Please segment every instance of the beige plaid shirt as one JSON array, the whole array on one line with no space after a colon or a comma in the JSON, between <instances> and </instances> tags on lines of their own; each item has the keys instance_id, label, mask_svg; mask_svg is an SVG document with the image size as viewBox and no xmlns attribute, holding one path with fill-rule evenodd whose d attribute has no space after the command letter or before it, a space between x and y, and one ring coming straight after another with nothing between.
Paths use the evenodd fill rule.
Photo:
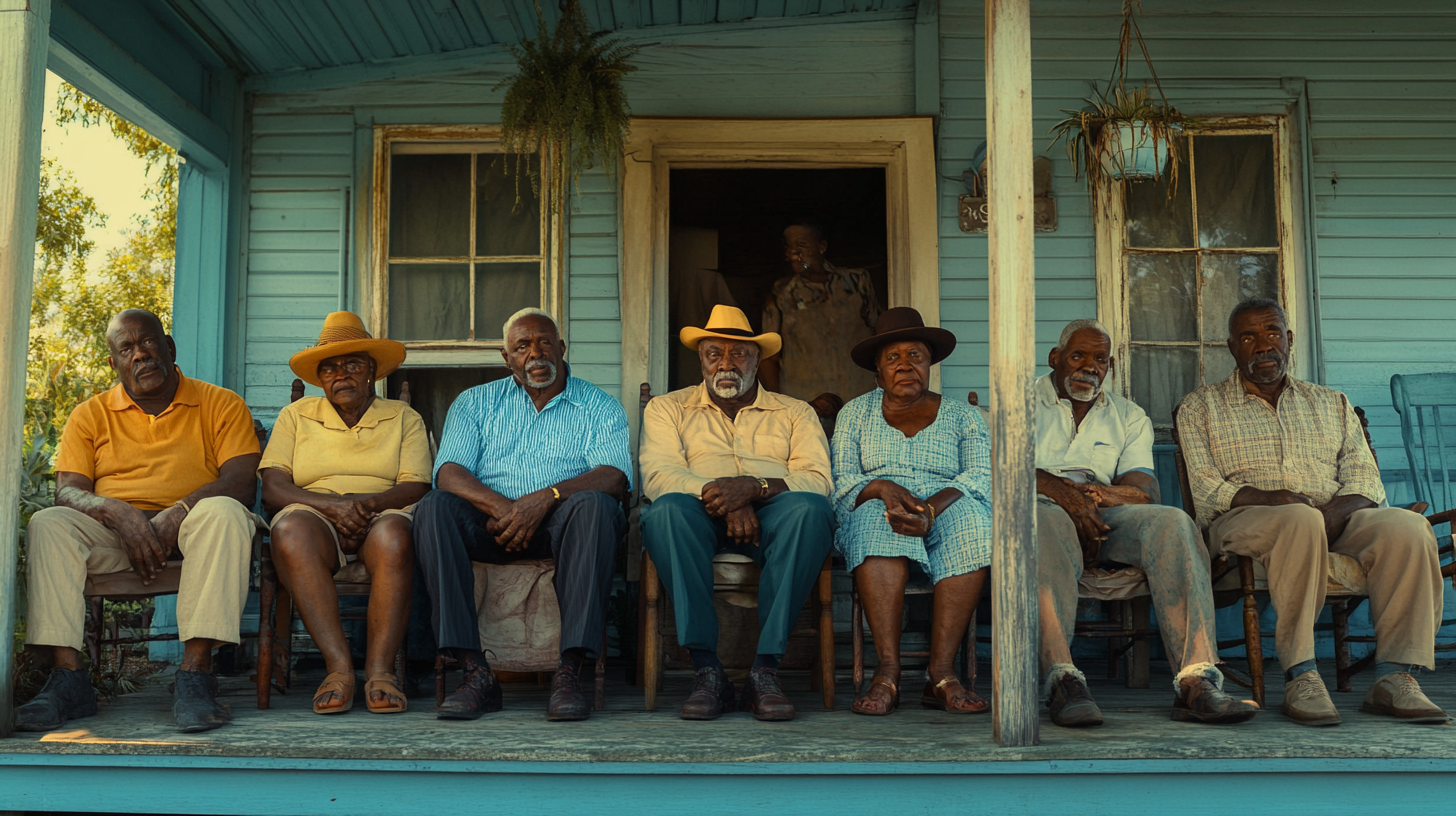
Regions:
<instances>
[{"instance_id":1,"label":"beige plaid shirt","mask_svg":"<svg viewBox=\"0 0 1456 816\"><path fill-rule=\"evenodd\" d=\"M1233 497L1244 485L1263 490L1285 489L1305 494L1320 506L1338 495L1361 495L1379 504L1386 498L1379 471L1356 416L1344 393L1290 377L1276 408L1245 390L1237 369L1227 380L1203 386L1186 396L1178 412L1177 423L1199 524L1205 528L1217 517L1230 509Z\"/></svg>"}]
</instances>

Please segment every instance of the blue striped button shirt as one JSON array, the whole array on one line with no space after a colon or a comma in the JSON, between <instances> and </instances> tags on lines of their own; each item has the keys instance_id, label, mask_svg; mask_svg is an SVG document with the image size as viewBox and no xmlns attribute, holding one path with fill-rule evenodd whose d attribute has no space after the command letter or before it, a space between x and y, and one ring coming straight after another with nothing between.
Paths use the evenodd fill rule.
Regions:
<instances>
[{"instance_id":1,"label":"blue striped button shirt","mask_svg":"<svg viewBox=\"0 0 1456 816\"><path fill-rule=\"evenodd\" d=\"M528 393L512 376L468 389L455 400L448 413L434 470L436 481L441 466L452 462L466 469L485 486L511 500L580 475L602 465L618 468L630 481L632 472L626 416L621 404L597 386L572 376L567 368L567 387L538 413Z\"/></svg>"}]
</instances>

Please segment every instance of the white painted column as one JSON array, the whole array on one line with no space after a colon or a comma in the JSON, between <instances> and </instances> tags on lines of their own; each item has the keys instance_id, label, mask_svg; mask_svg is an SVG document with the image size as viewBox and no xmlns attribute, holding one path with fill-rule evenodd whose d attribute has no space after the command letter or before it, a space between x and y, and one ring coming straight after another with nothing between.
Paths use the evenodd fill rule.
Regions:
<instances>
[{"instance_id":1,"label":"white painted column","mask_svg":"<svg viewBox=\"0 0 1456 816\"><path fill-rule=\"evenodd\" d=\"M50 0L0 0L0 135L0 230L0 469L0 737L11 735L13 650L11 639L15 624L19 467L23 435L27 350L38 201L45 70L49 38Z\"/></svg>"},{"instance_id":2,"label":"white painted column","mask_svg":"<svg viewBox=\"0 0 1456 816\"><path fill-rule=\"evenodd\" d=\"M1037 611L1033 423L1034 309L1033 130L1031 101L1030 0L986 0L985 42L989 175L989 280L991 420L993 460L993 727L995 739L1003 747L1028 747L1038 742L1038 664L1039 620Z\"/></svg>"}]
</instances>

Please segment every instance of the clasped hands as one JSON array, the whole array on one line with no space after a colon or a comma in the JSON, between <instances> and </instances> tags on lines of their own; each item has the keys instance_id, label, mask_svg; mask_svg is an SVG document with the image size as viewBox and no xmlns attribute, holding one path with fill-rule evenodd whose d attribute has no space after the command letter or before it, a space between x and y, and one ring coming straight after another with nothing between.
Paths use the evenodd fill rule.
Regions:
<instances>
[{"instance_id":1,"label":"clasped hands","mask_svg":"<svg viewBox=\"0 0 1456 816\"><path fill-rule=\"evenodd\" d=\"M509 552L524 551L529 545L540 525L556 503L556 497L551 488L547 487L524 495L513 501L503 500L501 506L487 511L490 519L486 524L486 531L495 538L497 543Z\"/></svg>"},{"instance_id":2,"label":"clasped hands","mask_svg":"<svg viewBox=\"0 0 1456 816\"><path fill-rule=\"evenodd\" d=\"M108 519L107 526L117 533L133 567L140 576L144 585L150 585L160 573L171 555L179 551L178 542L180 527L189 511L180 503L162 510L149 519L146 513L130 504L119 500L107 499Z\"/></svg>"},{"instance_id":3,"label":"clasped hands","mask_svg":"<svg viewBox=\"0 0 1456 816\"><path fill-rule=\"evenodd\" d=\"M704 507L710 517L724 519L728 537L737 544L760 546L761 528L759 520L751 503L762 495L762 486L756 478L749 476L717 478L704 486L700 494Z\"/></svg>"},{"instance_id":4,"label":"clasped hands","mask_svg":"<svg viewBox=\"0 0 1456 816\"><path fill-rule=\"evenodd\" d=\"M1249 486L1244 486L1235 494L1230 507L1249 506L1280 506L1296 504L1304 504L1320 511L1324 518L1327 545L1333 545L1347 526L1351 515L1358 510L1376 506L1370 500L1358 495L1333 496L1330 501L1322 505L1316 504L1312 498L1305 494L1285 489L1271 490L1262 490Z\"/></svg>"},{"instance_id":5,"label":"clasped hands","mask_svg":"<svg viewBox=\"0 0 1456 816\"><path fill-rule=\"evenodd\" d=\"M864 489L871 494L867 497L880 499L885 507L885 517L892 530L898 534L909 537L924 537L928 534L933 524L933 514L928 500L919 498L906 488L895 482L884 479L875 479Z\"/></svg>"}]
</instances>

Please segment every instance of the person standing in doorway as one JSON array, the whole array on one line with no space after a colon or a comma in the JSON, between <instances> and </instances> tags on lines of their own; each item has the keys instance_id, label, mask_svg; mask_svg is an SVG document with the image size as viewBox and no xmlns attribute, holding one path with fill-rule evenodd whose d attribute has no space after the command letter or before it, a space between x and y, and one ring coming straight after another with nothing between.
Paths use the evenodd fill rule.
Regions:
<instances>
[{"instance_id":1,"label":"person standing in doorway","mask_svg":"<svg viewBox=\"0 0 1456 816\"><path fill-rule=\"evenodd\" d=\"M762 330L781 335L784 347L779 355L762 361L759 377L769 389L812 403L825 393L838 396L844 403L876 388L874 374L855 366L843 352L872 335L881 310L869 273L862 269L839 268L825 258L828 246L823 230L815 223L800 219L784 229L784 254L792 273L776 282L763 310Z\"/></svg>"}]
</instances>

